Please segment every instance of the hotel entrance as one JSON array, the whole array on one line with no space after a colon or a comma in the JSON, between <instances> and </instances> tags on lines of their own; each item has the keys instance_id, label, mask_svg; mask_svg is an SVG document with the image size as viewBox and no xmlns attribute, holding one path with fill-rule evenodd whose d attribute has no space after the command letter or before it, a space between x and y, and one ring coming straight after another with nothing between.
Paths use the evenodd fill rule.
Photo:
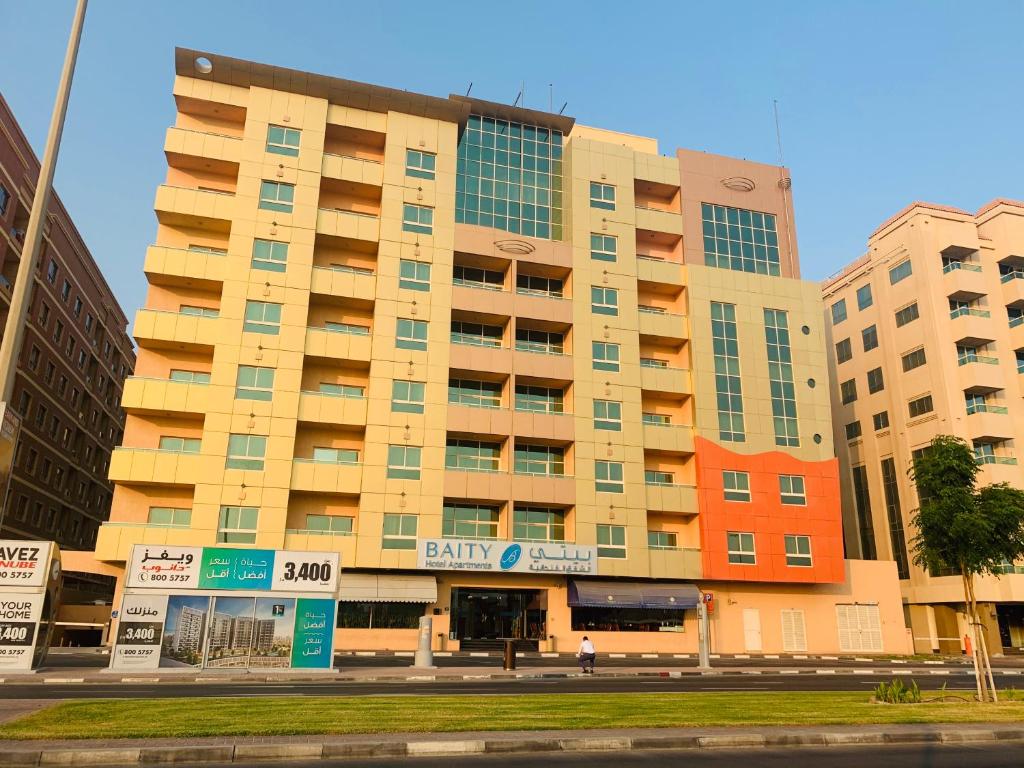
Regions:
<instances>
[{"instance_id":1,"label":"hotel entrance","mask_svg":"<svg viewBox=\"0 0 1024 768\"><path fill-rule=\"evenodd\" d=\"M545 590L519 590L453 587L451 600L450 639L460 641L461 650L488 650L500 648L505 640L517 640L520 650L537 650L539 641L545 638L546 622L547 594Z\"/></svg>"}]
</instances>

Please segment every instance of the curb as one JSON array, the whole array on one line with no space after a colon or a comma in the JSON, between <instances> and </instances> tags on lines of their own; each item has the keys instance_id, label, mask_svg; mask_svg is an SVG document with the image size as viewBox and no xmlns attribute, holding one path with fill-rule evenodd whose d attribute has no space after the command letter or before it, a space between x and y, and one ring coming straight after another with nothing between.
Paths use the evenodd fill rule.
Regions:
<instances>
[{"instance_id":1,"label":"curb","mask_svg":"<svg viewBox=\"0 0 1024 768\"><path fill-rule=\"evenodd\" d=\"M6 766L107 766L249 762L254 760L303 761L346 758L443 756L493 753L576 752L616 752L640 750L689 750L791 747L815 747L894 744L951 744L1024 741L1024 729L985 729L907 730L892 732L826 732L783 734L743 733L707 735L617 736L566 738L545 737L509 739L374 741L335 743L254 744L47 750L8 752Z\"/></svg>"}]
</instances>

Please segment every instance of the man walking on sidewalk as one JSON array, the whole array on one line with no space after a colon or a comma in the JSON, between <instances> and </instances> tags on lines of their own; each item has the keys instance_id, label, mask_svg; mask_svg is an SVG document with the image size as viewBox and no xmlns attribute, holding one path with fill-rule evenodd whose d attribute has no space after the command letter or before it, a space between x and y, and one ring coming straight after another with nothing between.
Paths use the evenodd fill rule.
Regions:
<instances>
[{"instance_id":1,"label":"man walking on sidewalk","mask_svg":"<svg viewBox=\"0 0 1024 768\"><path fill-rule=\"evenodd\" d=\"M596 655L596 650L593 644L586 635L582 639L578 652L578 656L582 672L593 674L595 665ZM589 670L586 668L589 663Z\"/></svg>"}]
</instances>

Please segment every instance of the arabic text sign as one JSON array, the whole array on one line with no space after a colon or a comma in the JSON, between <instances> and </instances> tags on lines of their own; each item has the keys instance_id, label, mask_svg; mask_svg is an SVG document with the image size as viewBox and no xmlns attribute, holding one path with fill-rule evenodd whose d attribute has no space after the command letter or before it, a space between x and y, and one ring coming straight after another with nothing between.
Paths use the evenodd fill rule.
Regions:
<instances>
[{"instance_id":1,"label":"arabic text sign","mask_svg":"<svg viewBox=\"0 0 1024 768\"><path fill-rule=\"evenodd\" d=\"M469 570L499 572L567 573L592 575L597 573L597 554L595 546L542 542L510 542L448 539L426 539L419 542L417 568L432 570Z\"/></svg>"},{"instance_id":2,"label":"arabic text sign","mask_svg":"<svg viewBox=\"0 0 1024 768\"><path fill-rule=\"evenodd\" d=\"M0 587L45 587L49 567L51 546L50 542L1 540L0 545Z\"/></svg>"},{"instance_id":3,"label":"arabic text sign","mask_svg":"<svg viewBox=\"0 0 1024 768\"><path fill-rule=\"evenodd\" d=\"M282 591L335 593L337 583L339 556L335 553L215 547L167 547L136 545L133 550L128 577L128 587L180 590Z\"/></svg>"},{"instance_id":4,"label":"arabic text sign","mask_svg":"<svg viewBox=\"0 0 1024 768\"><path fill-rule=\"evenodd\" d=\"M294 628L294 640L291 651L291 668L323 668L330 669L333 665L333 640L336 602L332 599L300 598L296 602L296 612Z\"/></svg>"},{"instance_id":5,"label":"arabic text sign","mask_svg":"<svg viewBox=\"0 0 1024 768\"><path fill-rule=\"evenodd\" d=\"M31 670L36 633L44 598L42 594L9 594L0 594L0 670Z\"/></svg>"},{"instance_id":6,"label":"arabic text sign","mask_svg":"<svg viewBox=\"0 0 1024 768\"><path fill-rule=\"evenodd\" d=\"M143 594L130 594L123 598L114 654L113 665L117 667L155 669L159 663L164 624L168 599L166 595Z\"/></svg>"}]
</instances>

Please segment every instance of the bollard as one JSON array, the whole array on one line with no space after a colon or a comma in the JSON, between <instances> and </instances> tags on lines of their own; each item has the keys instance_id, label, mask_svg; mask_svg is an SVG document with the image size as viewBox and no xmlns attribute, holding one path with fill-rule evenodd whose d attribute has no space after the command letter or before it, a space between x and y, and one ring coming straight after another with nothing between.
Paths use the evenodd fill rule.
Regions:
<instances>
[{"instance_id":1,"label":"bollard","mask_svg":"<svg viewBox=\"0 0 1024 768\"><path fill-rule=\"evenodd\" d=\"M415 654L413 667L418 668L425 668L432 669L437 667L433 664L431 644L432 616L422 616L419 620L418 647Z\"/></svg>"},{"instance_id":2,"label":"bollard","mask_svg":"<svg viewBox=\"0 0 1024 768\"><path fill-rule=\"evenodd\" d=\"M514 640L505 640L503 666L504 670L516 670L516 649Z\"/></svg>"}]
</instances>

